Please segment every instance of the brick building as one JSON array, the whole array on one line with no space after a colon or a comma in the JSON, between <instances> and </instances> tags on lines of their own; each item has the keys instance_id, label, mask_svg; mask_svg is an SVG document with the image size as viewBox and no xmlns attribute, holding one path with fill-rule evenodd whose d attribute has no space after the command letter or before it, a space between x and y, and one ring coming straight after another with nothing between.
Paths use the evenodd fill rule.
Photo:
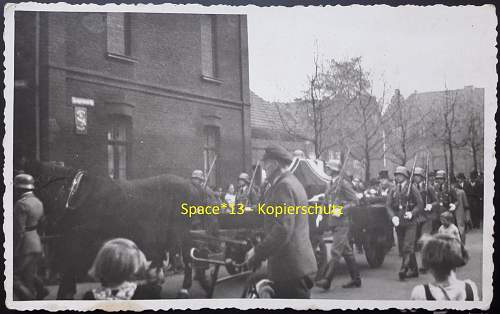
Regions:
<instances>
[{"instance_id":1,"label":"brick building","mask_svg":"<svg viewBox=\"0 0 500 314\"><path fill-rule=\"evenodd\" d=\"M28 12L16 12L15 29L14 161L22 155L43 160L64 162L66 166L83 168L94 174L127 179L150 176L161 173L172 173L187 177L195 167L207 170L216 154L218 158L210 185L224 185L238 175L240 171L249 169L251 160L250 137L250 108L248 74L247 24L245 15L233 15L105 13Z\"/></svg>"}]
</instances>

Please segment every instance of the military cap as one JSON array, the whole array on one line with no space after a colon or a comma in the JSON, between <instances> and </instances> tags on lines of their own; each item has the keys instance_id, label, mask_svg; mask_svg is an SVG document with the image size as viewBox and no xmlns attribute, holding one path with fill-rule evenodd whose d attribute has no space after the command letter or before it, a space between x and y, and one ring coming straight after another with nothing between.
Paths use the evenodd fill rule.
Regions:
<instances>
[{"instance_id":1,"label":"military cap","mask_svg":"<svg viewBox=\"0 0 500 314\"><path fill-rule=\"evenodd\" d=\"M457 179L465 180L466 178L464 173L460 172L459 174L458 172Z\"/></svg>"},{"instance_id":2,"label":"military cap","mask_svg":"<svg viewBox=\"0 0 500 314\"><path fill-rule=\"evenodd\" d=\"M263 155L262 160L279 160L287 162L292 162L293 158L293 157L286 149L279 145L275 144L270 144L267 148L266 146L264 157Z\"/></svg>"},{"instance_id":3,"label":"military cap","mask_svg":"<svg viewBox=\"0 0 500 314\"><path fill-rule=\"evenodd\" d=\"M204 180L204 174L202 170L194 170L191 177L193 179L197 178L196 179Z\"/></svg>"},{"instance_id":4,"label":"military cap","mask_svg":"<svg viewBox=\"0 0 500 314\"><path fill-rule=\"evenodd\" d=\"M31 175L24 173L22 174L18 174L14 179L14 187L17 188L25 189L30 190L34 190L35 188L35 183L34 179Z\"/></svg>"},{"instance_id":5,"label":"military cap","mask_svg":"<svg viewBox=\"0 0 500 314\"><path fill-rule=\"evenodd\" d=\"M397 174L401 174L408 178L409 174L408 176L408 171L406 167L404 166L398 166L394 172L395 176Z\"/></svg>"},{"instance_id":6,"label":"military cap","mask_svg":"<svg viewBox=\"0 0 500 314\"><path fill-rule=\"evenodd\" d=\"M330 169L334 171L340 172L341 168L341 164L340 161L335 160L331 160L326 163L325 167Z\"/></svg>"},{"instance_id":7,"label":"military cap","mask_svg":"<svg viewBox=\"0 0 500 314\"><path fill-rule=\"evenodd\" d=\"M423 168L419 167L415 167L414 174L415 175L419 175L423 177L425 177L425 170Z\"/></svg>"},{"instance_id":8,"label":"military cap","mask_svg":"<svg viewBox=\"0 0 500 314\"><path fill-rule=\"evenodd\" d=\"M250 178L248 174L244 172L240 174L238 178L238 180L242 180L248 183L250 183Z\"/></svg>"},{"instance_id":9,"label":"military cap","mask_svg":"<svg viewBox=\"0 0 500 314\"><path fill-rule=\"evenodd\" d=\"M389 174L388 170L384 170L386 169L379 171L378 177L380 178L378 179L383 179L381 178L387 179L389 178Z\"/></svg>"},{"instance_id":10,"label":"military cap","mask_svg":"<svg viewBox=\"0 0 500 314\"><path fill-rule=\"evenodd\" d=\"M438 170L436 173L436 174L435 178L438 179L445 179L446 177L446 172L443 170Z\"/></svg>"}]
</instances>

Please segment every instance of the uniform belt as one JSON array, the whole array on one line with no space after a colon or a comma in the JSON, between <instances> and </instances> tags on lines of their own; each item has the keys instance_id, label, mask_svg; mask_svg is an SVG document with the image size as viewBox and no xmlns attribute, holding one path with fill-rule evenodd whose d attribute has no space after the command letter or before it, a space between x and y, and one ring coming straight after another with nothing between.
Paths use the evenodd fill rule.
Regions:
<instances>
[{"instance_id":1,"label":"uniform belt","mask_svg":"<svg viewBox=\"0 0 500 314\"><path fill-rule=\"evenodd\" d=\"M25 228L25 232L32 231L36 230L38 227L38 225L34 225L34 226L27 227Z\"/></svg>"}]
</instances>

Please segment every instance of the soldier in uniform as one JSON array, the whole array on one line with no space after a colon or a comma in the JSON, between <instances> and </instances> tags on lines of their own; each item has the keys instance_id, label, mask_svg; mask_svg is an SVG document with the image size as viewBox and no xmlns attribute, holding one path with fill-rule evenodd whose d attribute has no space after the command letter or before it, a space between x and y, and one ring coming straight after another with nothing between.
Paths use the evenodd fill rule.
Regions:
<instances>
[{"instance_id":1,"label":"soldier in uniform","mask_svg":"<svg viewBox=\"0 0 500 314\"><path fill-rule=\"evenodd\" d=\"M424 214L425 220L418 226L417 237L417 241L422 234L431 234L436 233L437 229L433 230L433 221L439 220L439 214L432 210L433 204L435 205L436 199L436 195L433 187L428 181L426 190L425 183L425 169L416 166L414 173L414 178L415 184L417 188L421 195L422 199L424 203Z\"/></svg>"},{"instance_id":2,"label":"soldier in uniform","mask_svg":"<svg viewBox=\"0 0 500 314\"><path fill-rule=\"evenodd\" d=\"M425 217L421 214L423 210L423 202L420 194L415 185L410 183L408 170L403 166L398 166L394 173L396 184L392 189L388 195L386 204L386 208L396 229L398 240L399 251L402 258L402 264L398 274L401 281L407 278L418 277L418 267L415 252L416 236L418 224L425 221Z\"/></svg>"},{"instance_id":3,"label":"soldier in uniform","mask_svg":"<svg viewBox=\"0 0 500 314\"><path fill-rule=\"evenodd\" d=\"M258 197L254 187L251 188L251 191L249 191L250 177L247 173L244 172L239 175L238 180L238 189L236 195L236 199L235 204L243 204L250 207L258 203Z\"/></svg>"},{"instance_id":4,"label":"soldier in uniform","mask_svg":"<svg viewBox=\"0 0 500 314\"><path fill-rule=\"evenodd\" d=\"M346 288L361 287L361 279L357 264L349 241L350 221L350 208L358 205L359 201L357 194L348 181L342 178L342 181L338 182L340 179L339 175L341 170L341 162L331 161L325 165L325 172L333 178L328 184L325 193L326 206L330 205L343 206L343 213L339 218L332 215L327 216L327 222L329 229L333 231L333 242L331 248L331 260L327 263L322 271L322 278L316 281L316 285L326 290L329 289L340 258L343 257L347 265L352 280L341 287ZM337 190L337 183L340 184Z\"/></svg>"},{"instance_id":5,"label":"soldier in uniform","mask_svg":"<svg viewBox=\"0 0 500 314\"><path fill-rule=\"evenodd\" d=\"M34 195L33 190L35 189L34 178L28 174L18 174L14 179L14 194L16 200L13 213L14 223L14 275L16 284L14 285L18 292L21 291L22 295L18 295L21 299L28 300L40 300L44 298L48 295L48 291L44 286L42 281L38 275L38 266L42 258L43 253L41 240L37 230L37 228L43 217L44 213L43 205L39 199Z\"/></svg>"},{"instance_id":6,"label":"soldier in uniform","mask_svg":"<svg viewBox=\"0 0 500 314\"><path fill-rule=\"evenodd\" d=\"M264 229L266 234L263 240L247 253L246 262L250 267L254 268L264 260L268 259L267 268L271 280L272 280L276 298L310 298L310 290L313 286L313 282L310 276L317 271L317 265L311 243L309 239L309 230L308 217L300 214L284 214L277 217L270 215L264 216ZM267 187L262 197L262 203L272 206L284 205L293 206L302 206L308 204L307 195L303 186L293 174L287 170L293 159L291 154L279 145L271 144L265 149L265 153L262 159L262 165L267 174Z\"/></svg>"}]
</instances>

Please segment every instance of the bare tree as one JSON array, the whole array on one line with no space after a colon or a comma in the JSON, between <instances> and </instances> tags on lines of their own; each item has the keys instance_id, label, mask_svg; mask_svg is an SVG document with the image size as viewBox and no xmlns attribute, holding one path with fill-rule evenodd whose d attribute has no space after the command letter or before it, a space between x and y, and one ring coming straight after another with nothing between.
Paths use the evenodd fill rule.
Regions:
<instances>
[{"instance_id":1,"label":"bare tree","mask_svg":"<svg viewBox=\"0 0 500 314\"><path fill-rule=\"evenodd\" d=\"M466 132L465 142L466 146L470 149L472 155L474 171L478 172L478 168L479 151L480 153L483 141L483 128L481 116L480 112L476 108L472 107L468 112L466 119Z\"/></svg>"},{"instance_id":2,"label":"bare tree","mask_svg":"<svg viewBox=\"0 0 500 314\"><path fill-rule=\"evenodd\" d=\"M428 114L421 112L419 106L415 106L411 101L406 101L397 88L388 108L384 113L384 121L385 125L384 129L387 140L387 158L398 165L405 165L418 151L427 149L420 146L425 135L425 126L424 122Z\"/></svg>"}]
</instances>

